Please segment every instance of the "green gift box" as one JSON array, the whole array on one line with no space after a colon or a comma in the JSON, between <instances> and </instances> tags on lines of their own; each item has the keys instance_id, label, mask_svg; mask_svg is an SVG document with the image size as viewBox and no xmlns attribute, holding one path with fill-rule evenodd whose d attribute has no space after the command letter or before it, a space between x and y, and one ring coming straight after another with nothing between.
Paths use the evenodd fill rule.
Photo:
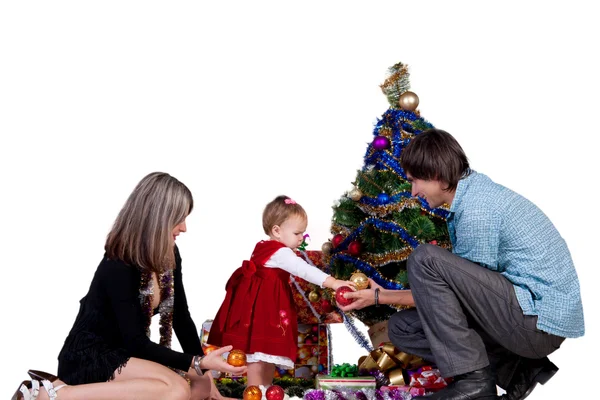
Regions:
<instances>
[{"instance_id":1,"label":"green gift box","mask_svg":"<svg viewBox=\"0 0 600 400\"><path fill-rule=\"evenodd\" d=\"M376 389L376 382L374 377L370 376L346 377L334 377L327 375L317 375L316 380L316 385L317 389L328 390L336 389L344 387L351 388L356 390L361 389Z\"/></svg>"}]
</instances>

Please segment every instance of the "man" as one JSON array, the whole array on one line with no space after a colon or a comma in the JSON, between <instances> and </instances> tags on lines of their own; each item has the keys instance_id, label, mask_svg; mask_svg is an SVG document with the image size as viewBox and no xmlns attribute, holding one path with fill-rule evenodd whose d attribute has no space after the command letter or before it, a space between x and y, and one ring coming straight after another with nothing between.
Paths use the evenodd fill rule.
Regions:
<instances>
[{"instance_id":1,"label":"man","mask_svg":"<svg viewBox=\"0 0 600 400\"><path fill-rule=\"evenodd\" d=\"M433 209L445 203L451 205L447 224L453 252L425 243L415 249L408 260L407 266L410 291L385 290L373 283L370 289L345 294L356 301L341 309L345 311L378 303L416 305L411 309L394 314L388 324L389 337L397 348L436 363L444 377L454 377L452 384L428 398L433 399L493 399L497 396L496 383L508 392L502 397L510 400L523 399L529 395L537 383L545 383L559 369L545 357L560 347L565 338L574 338L584 335L584 322L579 283L567 245L549 219L530 201L470 169L466 155L456 140L444 130L431 129L416 136L401 154L401 165L412 185L412 195L425 199Z\"/></svg>"}]
</instances>

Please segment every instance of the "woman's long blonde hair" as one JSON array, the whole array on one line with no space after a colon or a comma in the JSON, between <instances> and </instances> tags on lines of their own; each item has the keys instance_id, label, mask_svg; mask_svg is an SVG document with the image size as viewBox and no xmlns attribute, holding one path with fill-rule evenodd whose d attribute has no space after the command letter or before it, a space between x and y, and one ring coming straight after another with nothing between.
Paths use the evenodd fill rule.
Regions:
<instances>
[{"instance_id":1,"label":"woman's long blonde hair","mask_svg":"<svg viewBox=\"0 0 600 400\"><path fill-rule=\"evenodd\" d=\"M193 198L189 189L182 183L167 173L153 172L144 177L136 186L119 213L107 238L105 249L108 257L112 259L118 259L141 269L158 273L175 267L174 244L172 237L172 231L176 225L184 221L193 208Z\"/></svg>"}]
</instances>

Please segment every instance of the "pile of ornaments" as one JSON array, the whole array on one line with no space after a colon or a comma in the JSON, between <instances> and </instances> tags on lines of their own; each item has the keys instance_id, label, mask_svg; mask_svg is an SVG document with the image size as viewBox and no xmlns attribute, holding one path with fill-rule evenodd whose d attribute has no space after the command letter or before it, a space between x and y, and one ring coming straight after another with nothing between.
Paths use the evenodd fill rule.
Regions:
<instances>
[{"instance_id":1,"label":"pile of ornaments","mask_svg":"<svg viewBox=\"0 0 600 400\"><path fill-rule=\"evenodd\" d=\"M243 393L243 400L289 400L289 396L285 393L283 388L277 385L272 385L267 388L262 385L259 386L251 385L247 386Z\"/></svg>"}]
</instances>

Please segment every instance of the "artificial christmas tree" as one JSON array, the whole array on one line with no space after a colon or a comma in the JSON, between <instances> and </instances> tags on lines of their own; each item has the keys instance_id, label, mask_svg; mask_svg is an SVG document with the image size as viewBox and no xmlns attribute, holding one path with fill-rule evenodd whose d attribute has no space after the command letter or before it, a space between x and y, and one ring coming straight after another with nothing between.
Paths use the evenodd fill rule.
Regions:
<instances>
[{"instance_id":1,"label":"artificial christmas tree","mask_svg":"<svg viewBox=\"0 0 600 400\"><path fill-rule=\"evenodd\" d=\"M408 67L399 63L389 68L390 74L381 87L388 100L390 107L377 122L373 131L373 138L366 151L363 168L357 173L353 188L343 195L333 209L331 232L333 236L330 242L326 242L322 248L331 273L335 278L348 280L354 272L362 272L386 289L409 289L406 271L406 259L420 243L431 243L450 249L450 244L445 219L448 213L446 208L431 209L425 199L412 197L410 183L400 165L401 153L413 137L434 126L422 117L417 109L419 100L417 95L410 90ZM386 320L401 307L381 306L356 310L351 313L369 327ZM348 327L353 329L353 324L349 320Z\"/></svg>"}]
</instances>

